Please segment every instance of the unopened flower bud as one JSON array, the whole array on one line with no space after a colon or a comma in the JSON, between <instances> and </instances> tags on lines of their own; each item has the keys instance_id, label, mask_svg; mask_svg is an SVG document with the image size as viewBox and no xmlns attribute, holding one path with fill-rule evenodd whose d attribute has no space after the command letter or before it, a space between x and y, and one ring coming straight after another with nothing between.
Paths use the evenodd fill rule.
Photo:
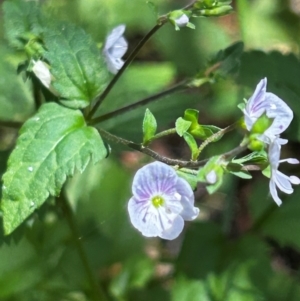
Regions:
<instances>
[{"instance_id":1,"label":"unopened flower bud","mask_svg":"<svg viewBox=\"0 0 300 301\"><path fill-rule=\"evenodd\" d=\"M197 16L209 16L207 17L214 16L220 16L228 14L232 12L233 10L232 6L228 5L224 5L224 6L217 7L210 9L202 9L196 12Z\"/></svg>"},{"instance_id":2,"label":"unopened flower bud","mask_svg":"<svg viewBox=\"0 0 300 301\"><path fill-rule=\"evenodd\" d=\"M41 82L45 87L49 89L50 88L51 80L51 74L49 68L47 64L40 60L36 61L33 60L33 64L32 71L35 75Z\"/></svg>"},{"instance_id":3,"label":"unopened flower bud","mask_svg":"<svg viewBox=\"0 0 300 301\"><path fill-rule=\"evenodd\" d=\"M218 178L216 172L213 170L211 170L206 176L207 183L211 184L215 184L216 183Z\"/></svg>"},{"instance_id":4,"label":"unopened flower bud","mask_svg":"<svg viewBox=\"0 0 300 301\"><path fill-rule=\"evenodd\" d=\"M177 10L176 11L172 11L168 16L169 21L175 26L175 30L179 30L181 26L182 27L188 27L193 29L196 27L191 23L189 21L189 14L187 11Z\"/></svg>"}]
</instances>

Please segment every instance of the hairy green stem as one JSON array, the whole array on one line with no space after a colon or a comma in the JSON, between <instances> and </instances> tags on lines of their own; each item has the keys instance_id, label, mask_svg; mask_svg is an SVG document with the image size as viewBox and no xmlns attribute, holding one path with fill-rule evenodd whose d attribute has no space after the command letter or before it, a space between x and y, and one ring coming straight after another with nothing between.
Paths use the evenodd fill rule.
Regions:
<instances>
[{"instance_id":1,"label":"hairy green stem","mask_svg":"<svg viewBox=\"0 0 300 301\"><path fill-rule=\"evenodd\" d=\"M158 161L165 163L169 165L183 167L196 168L200 167L204 165L208 162L208 158L200 161L188 161L175 159L171 159L160 155L158 153L147 147L142 145L125 139L112 134L98 127L97 129L101 136L111 141L116 143L120 143L145 154L153 158ZM222 154L223 159L227 159L235 156L244 151L247 148L244 146L239 146L234 149L226 153Z\"/></svg>"},{"instance_id":2,"label":"hairy green stem","mask_svg":"<svg viewBox=\"0 0 300 301\"><path fill-rule=\"evenodd\" d=\"M111 90L126 69L134 59L140 50L145 44L152 36L159 29L167 22L167 18L160 18L160 22L155 25L144 37L130 54L120 70L118 72L112 79L106 88L97 100L94 106L91 110L89 114L87 119L90 119L95 113L99 107Z\"/></svg>"},{"instance_id":3,"label":"hairy green stem","mask_svg":"<svg viewBox=\"0 0 300 301\"><path fill-rule=\"evenodd\" d=\"M176 134L176 128L173 128L166 130L159 133L158 133L151 138L150 140L146 141L146 143L144 143L144 146L147 146L148 145L153 141L172 134Z\"/></svg>"},{"instance_id":4,"label":"hairy green stem","mask_svg":"<svg viewBox=\"0 0 300 301\"><path fill-rule=\"evenodd\" d=\"M236 125L236 123L233 124L215 133L209 137L199 146L198 151L198 156L200 155L203 150L206 146L220 138L226 133L235 129Z\"/></svg>"},{"instance_id":5,"label":"hairy green stem","mask_svg":"<svg viewBox=\"0 0 300 301\"><path fill-rule=\"evenodd\" d=\"M75 217L66 195L63 189L61 193L57 199L62 209L67 221L73 236L73 240L77 249L79 256L82 262L88 278L92 289L95 301L108 301L105 295L97 281L91 267L86 253L82 242L80 239L81 235L76 222Z\"/></svg>"},{"instance_id":6,"label":"hairy green stem","mask_svg":"<svg viewBox=\"0 0 300 301\"><path fill-rule=\"evenodd\" d=\"M108 113L93 119L88 122L91 125L97 124L104 121L125 113L126 113L132 110L145 105L151 102L163 97L179 91L183 91L189 88L185 85L189 82L187 81L183 81L170 88L151 96L145 98L134 103L124 107Z\"/></svg>"}]
</instances>

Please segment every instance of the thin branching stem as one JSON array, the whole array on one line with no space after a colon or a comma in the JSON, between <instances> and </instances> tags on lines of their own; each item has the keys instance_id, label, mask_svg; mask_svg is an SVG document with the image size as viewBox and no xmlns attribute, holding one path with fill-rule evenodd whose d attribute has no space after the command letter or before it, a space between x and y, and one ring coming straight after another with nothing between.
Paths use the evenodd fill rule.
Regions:
<instances>
[{"instance_id":1,"label":"thin branching stem","mask_svg":"<svg viewBox=\"0 0 300 301\"><path fill-rule=\"evenodd\" d=\"M146 105L163 97L180 91L184 91L188 89L189 88L185 85L189 82L188 81L184 81L177 84L170 88L151 96L145 98L134 103L124 107L100 116L93 119L88 122L91 125L97 124L117 116L128 112L142 106Z\"/></svg>"},{"instance_id":2,"label":"thin branching stem","mask_svg":"<svg viewBox=\"0 0 300 301\"><path fill-rule=\"evenodd\" d=\"M147 140L147 144L145 145L147 145L153 141L169 135L176 134L176 128L172 128L167 130L166 130L158 133L152 137L148 142Z\"/></svg>"},{"instance_id":3,"label":"thin branching stem","mask_svg":"<svg viewBox=\"0 0 300 301\"><path fill-rule=\"evenodd\" d=\"M226 133L235 129L237 125L237 123L235 123L215 133L209 137L199 146L198 151L199 155L200 155L204 148L211 143L214 142L219 139Z\"/></svg>"},{"instance_id":4,"label":"thin branching stem","mask_svg":"<svg viewBox=\"0 0 300 301\"><path fill-rule=\"evenodd\" d=\"M88 119L90 119L95 113L101 104L114 86L122 75L123 73L130 64L134 59L140 50L145 44L154 34L159 29L167 22L167 18L160 18L160 22L157 23L144 37L130 54L120 70L118 72L112 79L106 88L101 95L100 95L95 104L88 115Z\"/></svg>"},{"instance_id":5,"label":"thin branching stem","mask_svg":"<svg viewBox=\"0 0 300 301\"><path fill-rule=\"evenodd\" d=\"M195 168L201 167L207 163L209 159L205 159L200 161L190 161L174 159L169 158L161 155L149 148L140 144L125 139L112 134L104 130L105 129L97 128L98 131L102 137L108 140L113 142L122 144L127 146L135 150L145 154L153 158L158 161L165 163L169 165L182 167ZM244 146L239 146L234 149L221 155L224 160L228 159L237 155L244 151L248 147Z\"/></svg>"}]
</instances>

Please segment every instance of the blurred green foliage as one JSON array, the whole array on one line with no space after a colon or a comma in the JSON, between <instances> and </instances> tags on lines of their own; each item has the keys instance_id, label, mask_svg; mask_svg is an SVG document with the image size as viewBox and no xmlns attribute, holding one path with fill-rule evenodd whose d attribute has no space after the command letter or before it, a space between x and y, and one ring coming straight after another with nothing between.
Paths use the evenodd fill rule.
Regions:
<instances>
[{"instance_id":1,"label":"blurred green foliage","mask_svg":"<svg viewBox=\"0 0 300 301\"><path fill-rule=\"evenodd\" d=\"M111 157L94 166L90 166L83 174L77 174L68 181L67 190L81 235L75 238L82 243L90 264L99 284L110 300L146 301L150 300L177 301L232 301L281 300L298 301L300 294L299 276L300 260L300 189L296 187L294 195L285 197L283 204L279 209L268 196L268 180L255 173L252 180L247 181L228 175L218 192L209 196L200 185L196 193L196 205L202 209L199 220L189 224L180 238L171 242L143 238L131 225L127 213L127 202L130 197L131 179L143 160L147 160L114 145ZM98 111L101 115L139 100L169 87L187 76L191 77L206 67L208 62L221 50L241 39L245 44L238 71L230 75L221 74L216 81L185 93L173 94L147 106L157 119L159 131L175 125L175 121L188 108L198 109L200 124L212 124L223 127L235 121L242 114L236 105L250 96L259 80L266 76L268 80L268 90L280 96L294 110L295 118L285 136L293 142L283 152L282 157L299 157L300 124L299 87L300 66L298 49L299 43L300 12L291 5L297 1L271 0L238 0L234 2L235 13L225 17L193 20L196 30L184 28L177 33L172 26L166 25L148 42ZM0 299L4 301L82 301L93 300L92 292L73 237L61 208L50 198L44 206L30 216L24 225L9 237L0 236ZM156 18L153 7L142 0L123 1L119 0L42 0L44 13L59 21L72 22L81 27L99 44L103 44L106 33L117 24L124 23L127 27L125 35L131 51L144 34L154 25ZM0 121L25 121L34 111L31 87L24 73L17 74L16 69L25 57L10 49L0 23ZM142 125L145 106L104 122L103 128L138 142L142 140ZM12 147L11 134L7 126L0 126L1 145L0 172L4 173L8 154ZM203 152L207 157L233 148L239 138L229 136ZM151 0L160 14L183 7L187 1ZM184 146L174 139L158 146L172 156L185 155ZM295 167L286 173L300 175Z\"/></svg>"}]
</instances>

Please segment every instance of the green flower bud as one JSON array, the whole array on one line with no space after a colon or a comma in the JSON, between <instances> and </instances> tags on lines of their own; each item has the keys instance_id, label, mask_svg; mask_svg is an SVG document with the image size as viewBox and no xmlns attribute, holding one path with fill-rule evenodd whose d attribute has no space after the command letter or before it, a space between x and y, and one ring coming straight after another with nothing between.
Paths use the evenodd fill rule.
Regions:
<instances>
[{"instance_id":1,"label":"green flower bud","mask_svg":"<svg viewBox=\"0 0 300 301\"><path fill-rule=\"evenodd\" d=\"M216 5L218 1L216 0L199 0L195 2L194 7L194 8L201 9L207 8L211 8L215 6L216 6Z\"/></svg>"},{"instance_id":2,"label":"green flower bud","mask_svg":"<svg viewBox=\"0 0 300 301\"><path fill-rule=\"evenodd\" d=\"M195 11L195 16L208 16L206 17L215 16L220 16L228 14L232 12L233 10L233 8L229 5L225 5L223 6L217 7L210 9L203 9Z\"/></svg>"},{"instance_id":3,"label":"green flower bud","mask_svg":"<svg viewBox=\"0 0 300 301\"><path fill-rule=\"evenodd\" d=\"M253 151L260 151L264 149L265 145L265 143L260 140L257 139L257 136L259 136L255 134L250 136L249 141L248 148Z\"/></svg>"},{"instance_id":4,"label":"green flower bud","mask_svg":"<svg viewBox=\"0 0 300 301\"><path fill-rule=\"evenodd\" d=\"M230 0L197 0L193 6L193 7L197 9L209 9L217 7L221 7L222 6L231 4L232 1Z\"/></svg>"}]
</instances>

